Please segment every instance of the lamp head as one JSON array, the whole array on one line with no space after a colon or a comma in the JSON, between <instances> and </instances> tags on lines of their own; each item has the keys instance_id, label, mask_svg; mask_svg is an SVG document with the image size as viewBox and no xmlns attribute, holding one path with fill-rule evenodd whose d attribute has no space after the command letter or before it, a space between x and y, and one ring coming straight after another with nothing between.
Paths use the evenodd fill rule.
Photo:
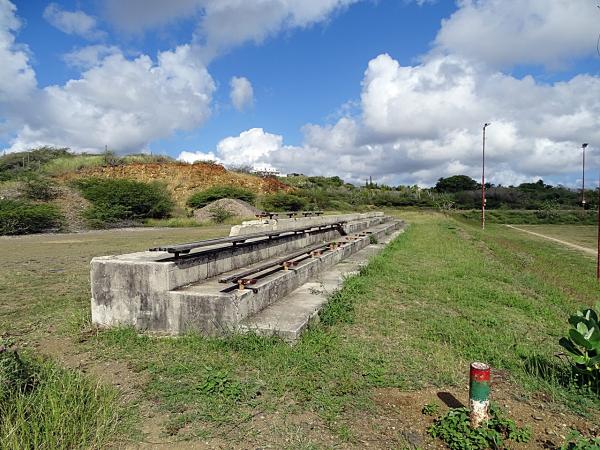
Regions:
<instances>
[{"instance_id":1,"label":"lamp head","mask_svg":"<svg viewBox=\"0 0 600 450\"><path fill-rule=\"evenodd\" d=\"M485 129L487 127L491 125L491 123L485 123L483 128Z\"/></svg>"},{"instance_id":2,"label":"lamp head","mask_svg":"<svg viewBox=\"0 0 600 450\"><path fill-rule=\"evenodd\" d=\"M583 145L582 143L582 148L584 149L588 147L588 143L584 143Z\"/></svg>"}]
</instances>

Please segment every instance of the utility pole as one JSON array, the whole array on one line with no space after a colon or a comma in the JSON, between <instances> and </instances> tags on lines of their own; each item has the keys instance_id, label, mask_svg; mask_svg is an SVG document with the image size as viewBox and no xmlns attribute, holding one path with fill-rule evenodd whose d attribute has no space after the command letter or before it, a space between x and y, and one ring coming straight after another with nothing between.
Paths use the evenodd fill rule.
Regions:
<instances>
[{"instance_id":1,"label":"utility pole","mask_svg":"<svg viewBox=\"0 0 600 450\"><path fill-rule=\"evenodd\" d=\"M486 133L486 129L491 123L485 123L483 127L482 157L482 203L481 207L482 211L481 218L482 229L485 230L485 214L486 200L485 177L485 153Z\"/></svg>"},{"instance_id":2,"label":"utility pole","mask_svg":"<svg viewBox=\"0 0 600 450\"><path fill-rule=\"evenodd\" d=\"M597 206L598 220L597 249L597 280L600 281L600 177L599 175L598 190L598 201Z\"/></svg>"},{"instance_id":3,"label":"utility pole","mask_svg":"<svg viewBox=\"0 0 600 450\"><path fill-rule=\"evenodd\" d=\"M582 145L582 153L583 157L582 170L582 201L581 201L583 209L585 210L586 203L585 198L585 149L587 148L588 144L589 143L585 143L583 144Z\"/></svg>"}]
</instances>

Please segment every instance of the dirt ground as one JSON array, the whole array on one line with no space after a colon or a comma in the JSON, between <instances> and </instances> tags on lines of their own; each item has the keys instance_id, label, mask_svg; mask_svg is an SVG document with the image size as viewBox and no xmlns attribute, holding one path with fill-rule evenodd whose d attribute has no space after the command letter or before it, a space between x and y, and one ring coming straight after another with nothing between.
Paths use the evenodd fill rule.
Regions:
<instances>
[{"instance_id":1,"label":"dirt ground","mask_svg":"<svg viewBox=\"0 0 600 450\"><path fill-rule=\"evenodd\" d=\"M103 383L110 384L120 391L124 402L139 404L141 427L139 441L118 443L115 448L148 449L272 449L295 448L393 449L406 448L439 449L447 448L441 441L429 437L427 430L437 417L456 407L464 407L468 402L467 378L463 388L452 387L442 388L431 387L416 391L404 391L394 388L381 388L372 391L373 409L344 418L333 424L326 424L316 413L295 411L293 403L274 412L259 411L248 421L231 426L213 430L211 438L190 439L185 429L171 437L165 434L165 425L171 417L141 395L148 378L142 373L135 372L125 362L113 360L101 361L86 352L78 351L69 338L49 334L47 338L32 345L41 353L51 357L68 367L91 374ZM524 449L555 448L561 444L570 430L577 430L586 435L600 436L600 417L583 418L559 407L542 393L528 395L508 379L508 374L496 370L492 380L492 400L501 406L518 425L532 427L533 438L528 444L511 444L511 448ZM435 417L422 414L423 406L432 403L440 405ZM340 443L340 429L348 429L346 442Z\"/></svg>"}]
</instances>

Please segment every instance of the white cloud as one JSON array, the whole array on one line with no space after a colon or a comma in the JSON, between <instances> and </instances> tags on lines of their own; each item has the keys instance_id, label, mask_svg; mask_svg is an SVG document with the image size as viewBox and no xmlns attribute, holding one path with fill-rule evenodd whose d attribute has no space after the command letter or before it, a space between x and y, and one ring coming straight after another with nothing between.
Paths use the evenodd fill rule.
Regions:
<instances>
[{"instance_id":1,"label":"white cloud","mask_svg":"<svg viewBox=\"0 0 600 450\"><path fill-rule=\"evenodd\" d=\"M362 113L359 117L343 117L334 124L322 126L311 124L304 126L304 144L298 147L284 145L282 136L270 134L260 129L253 129L218 143L216 154L226 163L270 164L284 173L297 172L318 175L339 175L358 184L371 175L379 182L431 185L440 177L464 173L478 179L481 172L481 129L484 122L491 121L493 125L488 129L487 162L489 180L495 183L512 184L542 177L547 181L561 180L580 172L580 141L600 142L600 78L582 75L567 81L547 85L538 83L530 77L519 79L470 62L466 59L453 56L439 56L414 66L402 66L385 53L370 61L364 77L361 99ZM600 157L592 151L588 154L594 161L590 164L600 164Z\"/></svg>"},{"instance_id":2,"label":"white cloud","mask_svg":"<svg viewBox=\"0 0 600 450\"><path fill-rule=\"evenodd\" d=\"M253 104L254 94L252 85L248 79L244 77L232 77L230 81L230 98L233 105L238 111L240 111Z\"/></svg>"},{"instance_id":3,"label":"white cloud","mask_svg":"<svg viewBox=\"0 0 600 450\"><path fill-rule=\"evenodd\" d=\"M3 120L0 124L0 135L21 124L13 116L27 109L29 100L35 91L37 83L35 73L29 63L28 48L16 45L14 35L22 25L16 16L16 7L7 0L0 0L0 116Z\"/></svg>"},{"instance_id":4,"label":"white cloud","mask_svg":"<svg viewBox=\"0 0 600 450\"><path fill-rule=\"evenodd\" d=\"M509 67L519 64L539 64L551 67L558 67L595 52L600 16L595 3L589 0L458 0L458 10L443 22L435 41L438 49L451 54L459 54L479 61L483 61L495 67Z\"/></svg>"},{"instance_id":5,"label":"white cloud","mask_svg":"<svg viewBox=\"0 0 600 450\"><path fill-rule=\"evenodd\" d=\"M120 30L130 33L139 33L145 30L166 25L176 20L193 16L200 10L203 2L200 0L178 0L174 1L156 0L104 0L104 7L107 18Z\"/></svg>"},{"instance_id":6,"label":"white cloud","mask_svg":"<svg viewBox=\"0 0 600 450\"><path fill-rule=\"evenodd\" d=\"M208 60L236 46L249 41L257 43L281 31L307 27L326 20L337 11L360 0L179 0L175 2L166 2L162 0L104 0L107 18L121 30L132 33L137 33L153 28L165 26L177 20L197 20L198 27L194 41L197 46L202 49L202 55Z\"/></svg>"},{"instance_id":7,"label":"white cloud","mask_svg":"<svg viewBox=\"0 0 600 450\"><path fill-rule=\"evenodd\" d=\"M206 153L202 152L182 151L177 158L178 160L183 162L192 163L200 161L213 161L221 164L224 162L212 152L208 152Z\"/></svg>"},{"instance_id":8,"label":"white cloud","mask_svg":"<svg viewBox=\"0 0 600 450\"><path fill-rule=\"evenodd\" d=\"M60 6L55 3L50 3L45 9L42 16L52 25L65 33L80 36L89 39L100 39L106 36L105 32L98 30L96 20L82 11L76 11L72 12L63 10Z\"/></svg>"},{"instance_id":9,"label":"white cloud","mask_svg":"<svg viewBox=\"0 0 600 450\"><path fill-rule=\"evenodd\" d=\"M193 152L185 151L180 153L177 159L186 162L191 162L211 160L227 166L250 166L256 169L273 169L272 162L275 156L281 151L286 152L295 150L295 147L283 146L283 136L265 132L262 128L253 128L243 132L238 136L225 138L218 143L215 152Z\"/></svg>"},{"instance_id":10,"label":"white cloud","mask_svg":"<svg viewBox=\"0 0 600 450\"><path fill-rule=\"evenodd\" d=\"M97 45L90 45L88 46L82 47L65 54L63 58L67 64L73 67L83 69L88 69L94 66L101 64L106 57L110 55L120 54L121 52L119 48L115 46Z\"/></svg>"},{"instance_id":11,"label":"white cloud","mask_svg":"<svg viewBox=\"0 0 600 450\"><path fill-rule=\"evenodd\" d=\"M16 133L10 150L14 151L41 145L67 146L80 151L98 151L106 145L120 152L138 151L144 148L153 140L170 135L177 130L191 129L200 125L210 115L210 104L215 85L207 70L191 56L189 46L179 46L173 51L160 52L156 62L144 54L130 61L120 53L111 54L83 73L80 79L71 80L62 86L51 86L38 90L20 119L24 124Z\"/></svg>"},{"instance_id":12,"label":"white cloud","mask_svg":"<svg viewBox=\"0 0 600 450\"><path fill-rule=\"evenodd\" d=\"M220 0L220 1L203 1L204 15L200 23L198 38L204 45L209 57L248 41L260 43L268 37L274 35L282 30L307 27L326 20L337 11L354 3L359 0Z\"/></svg>"}]
</instances>

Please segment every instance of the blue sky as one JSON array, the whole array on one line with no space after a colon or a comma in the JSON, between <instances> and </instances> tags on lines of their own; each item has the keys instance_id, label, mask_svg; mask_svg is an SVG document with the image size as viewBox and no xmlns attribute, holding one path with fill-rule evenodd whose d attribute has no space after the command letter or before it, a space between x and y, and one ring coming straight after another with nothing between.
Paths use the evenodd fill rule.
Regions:
<instances>
[{"instance_id":1,"label":"blue sky","mask_svg":"<svg viewBox=\"0 0 600 450\"><path fill-rule=\"evenodd\" d=\"M493 121L489 131L490 176L497 183L510 184L538 178L559 183L578 184L580 140L591 141L590 170L594 170L596 141L600 144L599 118L600 106L599 56L594 51L600 25L600 11L588 0L463 0L457 1L247 0L242 11L235 0L182 0L166 3L159 0L121 2L117 0L73 1L0 1L0 48L8 64L0 69L0 148L16 151L38 145L68 146L75 151L100 151L105 143L120 153L151 151L187 160L212 159L228 165L250 165L294 172L342 176L357 181L369 175L382 182L430 185L441 176L464 172L475 177L479 173L480 129L483 121ZM88 54L84 64L73 56ZM237 77L238 88L232 89L232 77Z\"/></svg>"}]
</instances>

